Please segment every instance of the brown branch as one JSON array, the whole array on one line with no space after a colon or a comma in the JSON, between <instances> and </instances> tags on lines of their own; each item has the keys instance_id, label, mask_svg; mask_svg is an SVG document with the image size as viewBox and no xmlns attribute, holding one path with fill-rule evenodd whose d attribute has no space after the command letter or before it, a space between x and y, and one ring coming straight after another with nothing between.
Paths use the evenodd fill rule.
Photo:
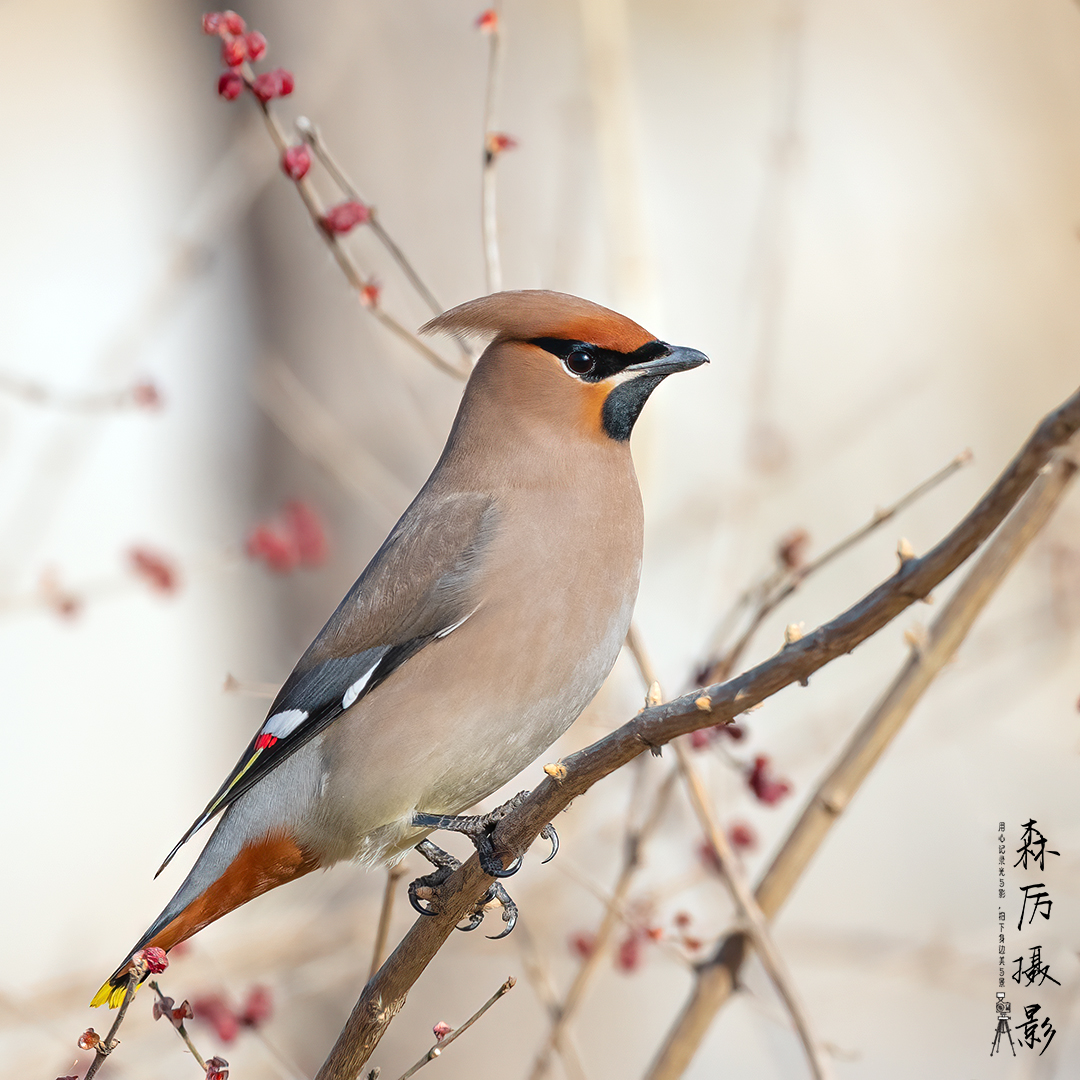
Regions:
<instances>
[{"instance_id":1,"label":"brown branch","mask_svg":"<svg viewBox=\"0 0 1080 1080\"><path fill-rule=\"evenodd\" d=\"M95 1058L91 1063L83 1080L91 1080L109 1055L120 1044L115 1036L124 1018L129 1005L134 998L141 972L134 966L129 974L124 996L118 1010L117 1015L106 1037L99 1042L95 1048Z\"/></svg>"},{"instance_id":2,"label":"brown branch","mask_svg":"<svg viewBox=\"0 0 1080 1080\"><path fill-rule=\"evenodd\" d=\"M471 1017L464 1024L448 1033L439 1041L417 1062L402 1075L398 1080L408 1080L427 1063L440 1055L446 1047L478 1021L497 1001L516 985L516 981L511 975L500 987L484 1005Z\"/></svg>"},{"instance_id":3,"label":"brown branch","mask_svg":"<svg viewBox=\"0 0 1080 1080\"><path fill-rule=\"evenodd\" d=\"M162 1008L162 1013L180 1035L205 1075L207 1067L206 1062L197 1049L190 1037L182 1020L174 1023L171 1016L173 1002L164 995L157 982L152 980L148 984L154 991ZM191 1015L189 1010L187 1015Z\"/></svg>"},{"instance_id":4,"label":"brown branch","mask_svg":"<svg viewBox=\"0 0 1080 1080\"><path fill-rule=\"evenodd\" d=\"M963 641L980 611L1038 531L1043 527L1077 470L1075 462L1062 453L1040 474L933 622L923 645L915 649L887 691L852 736L837 764L817 789L757 888L754 897L766 917L772 918L789 895L834 824L910 714L916 703ZM733 992L750 944L745 934L735 933L725 938L711 958L697 968L693 991L648 1073L648 1080L675 1080L684 1073L715 1016Z\"/></svg>"},{"instance_id":5,"label":"brown branch","mask_svg":"<svg viewBox=\"0 0 1080 1080\"><path fill-rule=\"evenodd\" d=\"M374 976L385 959L386 945L388 937L393 904L397 883L406 872L404 864L398 863L387 868L387 876L373 950L371 966L369 972L369 979Z\"/></svg>"},{"instance_id":6,"label":"brown branch","mask_svg":"<svg viewBox=\"0 0 1080 1080\"><path fill-rule=\"evenodd\" d=\"M898 572L836 618L738 677L642 711L635 719L561 763L558 780L549 774L521 805L501 821L492 839L504 865L535 840L544 826L595 783L633 759L647 747L659 746L690 731L724 722L795 682L806 684L813 672L852 650L933 589L961 565L1000 524L1032 484L1052 453L1080 428L1080 392L1076 393L1042 422L976 507L924 557L905 560ZM474 856L440 888L441 911L436 916L419 918L364 991L317 1076L317 1080L355 1080L408 993L456 925L471 910L490 883Z\"/></svg>"},{"instance_id":7,"label":"brown branch","mask_svg":"<svg viewBox=\"0 0 1080 1080\"><path fill-rule=\"evenodd\" d=\"M885 509L875 511L871 520L804 565L773 573L740 596L733 610L721 623L726 623L757 597L757 606L745 630L730 648L704 665L697 678L698 683L722 681L730 675L761 624L778 606L798 589L807 578L840 556L972 460L971 450L965 450L944 467Z\"/></svg>"}]
</instances>

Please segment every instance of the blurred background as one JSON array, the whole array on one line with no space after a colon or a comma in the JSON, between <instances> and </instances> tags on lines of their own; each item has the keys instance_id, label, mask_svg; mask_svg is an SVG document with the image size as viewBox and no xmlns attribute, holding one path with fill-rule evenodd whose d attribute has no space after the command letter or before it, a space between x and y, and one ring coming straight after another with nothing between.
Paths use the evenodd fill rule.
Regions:
<instances>
[{"instance_id":1,"label":"blurred background","mask_svg":"<svg viewBox=\"0 0 1080 1080\"><path fill-rule=\"evenodd\" d=\"M5 747L0 763L4 856L0 894L0 1056L14 1077L83 1074L78 1033L110 1021L85 1003L181 882L197 843L155 882L152 873L237 758L279 684L435 463L462 387L373 318L350 290L286 178L251 98L218 98L219 42L200 33L201 6L122 0L32 5L0 4L0 83L7 106L0 211L0 605ZM900 535L923 553L971 507L1042 416L1076 388L1080 349L1080 9L1071 0L682 0L505 0L496 128L518 141L496 161L504 287L564 289L620 309L665 339L707 351L712 365L660 387L633 437L648 531L637 623L669 695L687 689L724 612L775 564L777 544L800 528L812 558L970 447L975 460L800 589L764 623L742 663L770 656L790 622L814 628L893 572ZM1080 818L1076 811L1080 677L1080 494L1070 493L833 831L776 922L776 936L839 1078L1075 1076L1080 1060ZM270 42L266 66L292 70L296 93L274 106L285 127L307 115L444 306L485 292L479 200L489 39L476 25L483 6L455 0L368 0L301 5L263 0L240 11ZM371 1061L392 1079L428 1049L436 1021L459 1025L512 973L519 986L431 1066L432 1075L528 1077L558 1001L589 949L620 867L629 809L647 805L671 766L671 753L603 781L558 821L563 852L543 869L534 854L512 884L523 923L505 942L455 934L420 981ZM313 1076L366 980L385 875L343 865L270 893L202 932L160 978L169 995L242 1007L255 986L269 991L270 1019L235 1036L211 1006L189 1027L202 1052L228 1058L234 1079ZM572 1063L554 1060L551 1075L599 1079L642 1075L733 911L678 787L647 847L612 946L569 1025ZM752 878L765 866L823 773L936 610L919 605L848 657L746 718L743 740L703 739L694 757ZM1038 943L1059 986L1008 987L1014 1013L1036 1000L1058 1032L1049 1048L990 1058L997 973L997 822L1006 821L1010 852L1033 817L1061 856L1046 863L1052 918L1018 935L1020 871L1008 870L1008 961ZM776 1078L808 1075L799 1042L755 960L686 1075ZM174 1033L152 1022L147 989L134 1005L107 1076L197 1076ZM589 743L639 709L644 688L626 656L593 706L544 761ZM380 305L411 329L429 312L362 226L345 243L380 287ZM771 802L755 795L745 775L758 755L791 790ZM311 544L301 560L274 547L301 515ZM414 919L399 888L391 944ZM317 165L311 174L327 202L341 199ZM505 790L535 786L541 761Z\"/></svg>"}]
</instances>

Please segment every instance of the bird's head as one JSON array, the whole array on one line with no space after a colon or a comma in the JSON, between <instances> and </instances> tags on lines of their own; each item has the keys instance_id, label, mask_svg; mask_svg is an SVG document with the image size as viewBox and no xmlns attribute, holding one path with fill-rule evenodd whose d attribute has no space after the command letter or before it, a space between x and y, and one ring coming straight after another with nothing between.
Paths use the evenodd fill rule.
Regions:
<instances>
[{"instance_id":1,"label":"bird's head","mask_svg":"<svg viewBox=\"0 0 1080 1080\"><path fill-rule=\"evenodd\" d=\"M707 357L697 350L673 346L661 341L628 318L592 302L571 295L543 290L499 292L458 306L428 322L420 331L487 337L491 339L470 380L470 389L502 405L595 438L626 442L649 395L667 375L708 363Z\"/></svg>"}]
</instances>

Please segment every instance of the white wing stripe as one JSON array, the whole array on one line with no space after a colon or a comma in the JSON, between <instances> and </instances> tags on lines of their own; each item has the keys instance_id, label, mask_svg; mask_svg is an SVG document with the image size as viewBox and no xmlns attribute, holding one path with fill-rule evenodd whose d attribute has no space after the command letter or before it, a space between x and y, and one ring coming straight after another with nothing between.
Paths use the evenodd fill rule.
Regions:
<instances>
[{"instance_id":1,"label":"white wing stripe","mask_svg":"<svg viewBox=\"0 0 1080 1080\"><path fill-rule=\"evenodd\" d=\"M357 699L373 673L377 664L370 669L347 689L342 699L342 709L348 709Z\"/></svg>"},{"instance_id":2,"label":"white wing stripe","mask_svg":"<svg viewBox=\"0 0 1080 1080\"><path fill-rule=\"evenodd\" d=\"M268 718L260 733L273 735L279 738L284 738L293 732L309 715L308 710L290 709L278 713Z\"/></svg>"}]
</instances>

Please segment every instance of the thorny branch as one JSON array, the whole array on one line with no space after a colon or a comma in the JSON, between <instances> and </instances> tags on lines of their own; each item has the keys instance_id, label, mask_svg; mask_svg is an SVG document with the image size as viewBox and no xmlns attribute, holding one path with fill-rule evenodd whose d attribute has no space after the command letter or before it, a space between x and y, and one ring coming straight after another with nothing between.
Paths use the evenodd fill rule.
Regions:
<instances>
[{"instance_id":1,"label":"thorny branch","mask_svg":"<svg viewBox=\"0 0 1080 1080\"><path fill-rule=\"evenodd\" d=\"M561 763L557 779L549 774L517 809L501 821L493 836L495 850L505 863L526 849L547 823L599 780L633 759L647 747L660 746L695 729L726 722L793 683L807 684L812 673L831 661L850 652L948 577L994 532L1032 484L1056 448L1067 442L1080 427L1080 390L1044 419L975 508L925 556L905 558L897 572L843 613L738 677L642 711L635 719ZM473 906L490 881L474 856L448 879L441 891L442 910L434 917L419 918L391 956L364 989L333 1049L317 1075L317 1080L354 1080L403 1003L407 994L457 924Z\"/></svg>"},{"instance_id":2,"label":"thorny branch","mask_svg":"<svg viewBox=\"0 0 1080 1080\"><path fill-rule=\"evenodd\" d=\"M755 891L755 900L767 919L773 917L790 894L813 856L935 677L954 655L984 606L1015 562L1049 518L1077 470L1076 461L1062 452L1043 470L938 615L922 645L916 646L894 681L849 740L836 765L818 787ZM715 1016L733 992L751 943L743 932L728 934L709 959L697 967L691 994L647 1075L647 1080L677 1080L687 1068Z\"/></svg>"},{"instance_id":3,"label":"thorny branch","mask_svg":"<svg viewBox=\"0 0 1080 1080\"><path fill-rule=\"evenodd\" d=\"M807 578L846 552L972 460L971 452L966 449L940 470L922 482L887 508L875 511L870 521L840 540L816 558L802 565L782 566L739 596L731 612L721 622L721 628L734 622L741 611L756 601L756 606L744 631L730 648L706 662L696 676L698 684L721 681L730 675L763 622L778 606L798 589Z\"/></svg>"}]
</instances>

